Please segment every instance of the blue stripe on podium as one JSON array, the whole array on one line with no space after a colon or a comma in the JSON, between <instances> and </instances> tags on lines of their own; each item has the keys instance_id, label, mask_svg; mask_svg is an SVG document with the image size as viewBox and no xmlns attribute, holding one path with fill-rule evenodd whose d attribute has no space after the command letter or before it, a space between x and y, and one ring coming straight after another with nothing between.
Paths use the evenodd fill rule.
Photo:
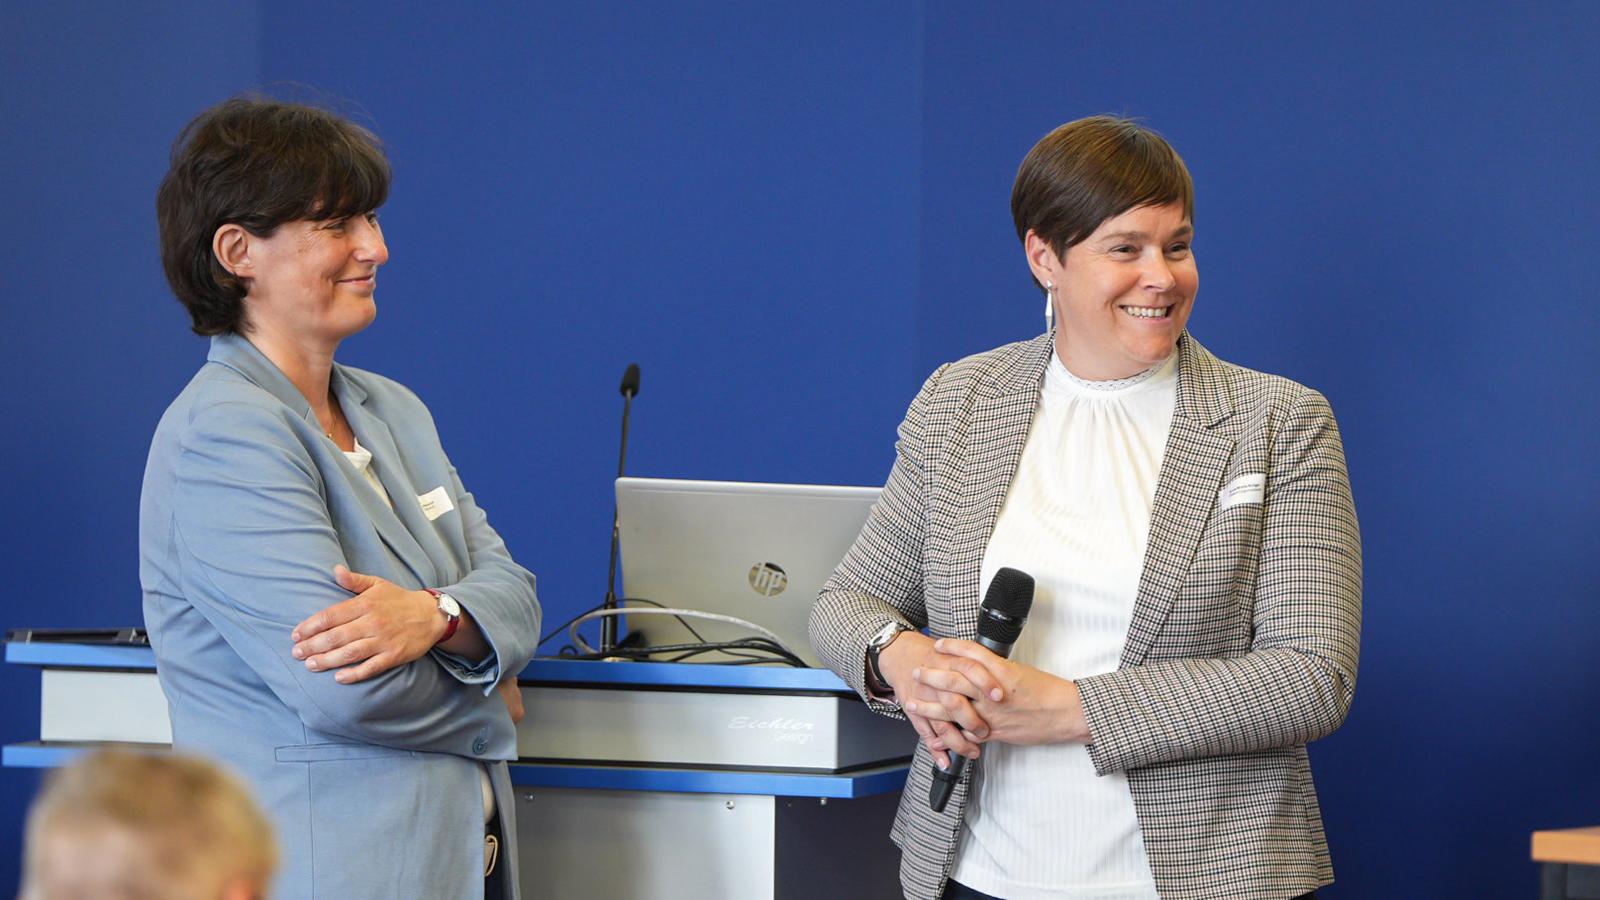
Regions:
<instances>
[{"instance_id":1,"label":"blue stripe on podium","mask_svg":"<svg viewBox=\"0 0 1600 900\"><path fill-rule=\"evenodd\" d=\"M901 762L848 773L811 774L693 769L658 769L615 766L575 766L555 764L513 763L510 768L513 784L527 787L784 796L789 797L850 799L871 796L901 789L905 784L909 764ZM51 744L31 742L5 745L0 760L7 768L52 768L69 763L79 755L101 747L116 747L157 753L169 748L160 744L72 743Z\"/></svg>"}]
</instances>

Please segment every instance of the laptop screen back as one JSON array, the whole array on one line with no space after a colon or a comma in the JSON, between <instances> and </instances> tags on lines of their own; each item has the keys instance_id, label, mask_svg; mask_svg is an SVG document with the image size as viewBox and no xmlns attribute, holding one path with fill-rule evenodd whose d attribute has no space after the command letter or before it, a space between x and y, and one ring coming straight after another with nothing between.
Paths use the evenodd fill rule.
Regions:
<instances>
[{"instance_id":1,"label":"laptop screen back","mask_svg":"<svg viewBox=\"0 0 1600 900\"><path fill-rule=\"evenodd\" d=\"M728 615L753 622L775 632L786 646L814 667L820 664L805 634L807 617L821 587L860 532L879 493L879 488L676 480L625 477L616 481L624 596L651 600L663 605ZM642 632L651 645L689 643L699 640L674 618L652 615L629 617L628 629ZM686 621L710 642L750 637L753 633L733 625L690 618ZM706 654L687 661L728 661L727 655Z\"/></svg>"}]
</instances>

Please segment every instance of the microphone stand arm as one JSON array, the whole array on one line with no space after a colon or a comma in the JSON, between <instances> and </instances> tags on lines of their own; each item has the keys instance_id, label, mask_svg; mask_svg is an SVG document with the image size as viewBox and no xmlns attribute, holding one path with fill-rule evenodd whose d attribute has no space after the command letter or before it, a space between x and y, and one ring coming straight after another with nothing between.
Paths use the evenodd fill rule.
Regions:
<instances>
[{"instance_id":1,"label":"microphone stand arm","mask_svg":"<svg viewBox=\"0 0 1600 900\"><path fill-rule=\"evenodd\" d=\"M618 563L620 532L618 510L614 504L607 593L601 607L606 610L618 609L618 599L615 593L616 572ZM619 479L624 476L632 393L624 393L624 409L621 427L621 436L617 476ZM617 647L617 616L606 616L602 618L600 650L607 653Z\"/></svg>"}]
</instances>

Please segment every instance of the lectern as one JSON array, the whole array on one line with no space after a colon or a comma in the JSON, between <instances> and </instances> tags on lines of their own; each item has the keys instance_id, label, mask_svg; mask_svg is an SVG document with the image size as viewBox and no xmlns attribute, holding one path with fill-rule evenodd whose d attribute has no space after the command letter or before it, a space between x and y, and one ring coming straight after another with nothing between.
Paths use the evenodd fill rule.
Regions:
<instances>
[{"instance_id":1,"label":"lectern","mask_svg":"<svg viewBox=\"0 0 1600 900\"><path fill-rule=\"evenodd\" d=\"M519 678L527 713L518 730L520 759L510 766L516 793L521 878L526 896L633 898L868 898L898 896L898 855L887 837L916 737L906 724L876 716L834 675L826 670L628 662L612 663L553 659L534 661ZM5 766L52 767L91 747L113 742L158 748L171 743L168 713L149 648L65 643L7 642L6 661L41 669L39 738L5 745Z\"/></svg>"}]
</instances>

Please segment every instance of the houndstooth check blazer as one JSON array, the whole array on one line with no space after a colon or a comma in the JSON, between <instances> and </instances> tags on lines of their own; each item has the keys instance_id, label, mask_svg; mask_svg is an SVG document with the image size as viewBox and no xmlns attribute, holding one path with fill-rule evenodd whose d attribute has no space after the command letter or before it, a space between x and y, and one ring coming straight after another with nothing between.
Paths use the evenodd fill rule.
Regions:
<instances>
[{"instance_id":1,"label":"houndstooth check blazer","mask_svg":"<svg viewBox=\"0 0 1600 900\"><path fill-rule=\"evenodd\" d=\"M1181 338L1176 407L1153 502L1149 538L1132 619L1118 670L1077 681L1093 741L1087 749L1098 773L1126 773L1159 895L1167 900L1292 898L1332 882L1332 868L1304 745L1337 729L1349 709L1356 678L1360 626L1361 562L1359 535L1338 427L1323 396L1291 381L1221 362L1186 333ZM899 429L895 466L862 532L820 594L809 621L810 639L825 662L882 714L902 715L864 692L865 649L874 633L892 619L940 636L975 638L981 560L1028 436L1053 342L1049 333L942 366L925 382ZM928 809L931 758L918 742L891 838L902 850L901 881L907 897L937 898L953 865L972 766L941 815ZM1219 503L1219 495L1240 476L1266 475L1262 502Z\"/></svg>"}]
</instances>

